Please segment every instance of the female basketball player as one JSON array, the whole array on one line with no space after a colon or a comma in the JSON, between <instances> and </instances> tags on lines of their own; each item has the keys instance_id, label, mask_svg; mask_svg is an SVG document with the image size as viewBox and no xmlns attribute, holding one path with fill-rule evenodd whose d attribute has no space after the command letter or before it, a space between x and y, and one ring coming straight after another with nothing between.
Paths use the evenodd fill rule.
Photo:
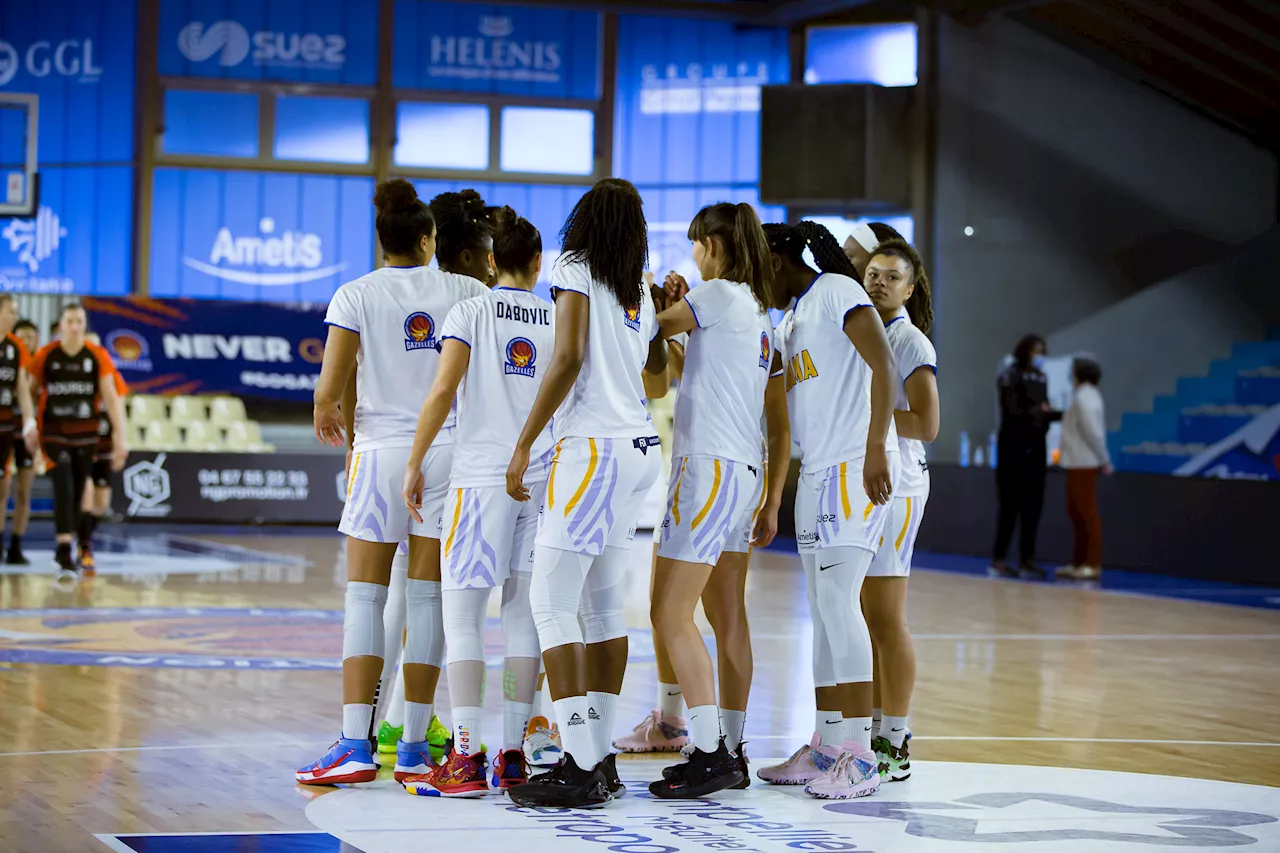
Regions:
<instances>
[{"instance_id":1,"label":"female basketball player","mask_svg":"<svg viewBox=\"0 0 1280 853\"><path fill-rule=\"evenodd\" d=\"M886 223L878 222L858 223L843 245L843 250L853 266L856 280L862 282L866 267L877 246L883 242L891 240L903 240L902 235Z\"/></svg>"},{"instance_id":2,"label":"female basketball player","mask_svg":"<svg viewBox=\"0 0 1280 853\"><path fill-rule=\"evenodd\" d=\"M10 489L16 479L19 483L15 496L14 531L10 540L9 563L27 564L21 552L21 537L27 527L22 508L25 500L27 517L30 509L30 475L34 474L29 465L25 468L20 464L23 458L29 461L37 446L38 428L28 372L32 353L19 335L17 326L21 324L17 300L12 294L0 293L0 465L4 465L0 487L0 533L2 533ZM11 450L17 463L13 475L7 470ZM25 491L22 484L23 476L27 476Z\"/></svg>"},{"instance_id":3,"label":"female basketball player","mask_svg":"<svg viewBox=\"0 0 1280 853\"><path fill-rule=\"evenodd\" d=\"M506 455L531 408L544 368L538 359L552 351L554 306L531 292L540 272L542 243L536 228L508 207L498 211L491 264L498 274L497 285L483 296L458 303L443 325L441 364L422 410L404 478L403 500L416 521L422 502L421 462L457 398L457 430L468 438L456 448L444 516L446 530L442 555L443 607L453 725L453 750L443 764L424 776L409 776L404 785L411 793L450 797L482 796L487 793L486 760L480 738L485 674L484 622L491 591L500 586L506 658L503 746L493 772L494 788L507 789L527 780L522 743L531 714L541 655L529 601L531 559L552 439L548 429L533 444L533 466L525 475L534 499L523 503L511 499L505 488Z\"/></svg>"},{"instance_id":4,"label":"female basketball player","mask_svg":"<svg viewBox=\"0 0 1280 853\"><path fill-rule=\"evenodd\" d=\"M432 199L429 206L438 226L436 258L439 269L469 276L490 285L495 274L490 265L494 208L490 208L475 189L441 193Z\"/></svg>"},{"instance_id":5,"label":"female basketball player","mask_svg":"<svg viewBox=\"0 0 1280 853\"><path fill-rule=\"evenodd\" d=\"M927 335L932 319L930 287L924 264L915 249L901 240L887 240L875 250L864 271L865 287L881 318L901 376L894 416L901 461L889 518L860 596L871 637L875 659L875 707L884 709L878 732L873 721L873 744L884 781L901 781L911 776L907 742L909 706L915 678L916 661L905 612L907 585L915 541L928 497L930 480L923 445L936 439L940 420L939 400L936 379L936 352Z\"/></svg>"},{"instance_id":6,"label":"female basketball player","mask_svg":"<svg viewBox=\"0 0 1280 853\"><path fill-rule=\"evenodd\" d=\"M660 448L643 403L642 369L654 374L666 368L666 346L658 331L654 307L641 279L647 256L647 232L640 195L630 182L613 178L599 181L576 204L561 233L562 254L551 277L556 304L555 346L544 378L514 450L507 473L507 492L522 503L533 496L524 482L534 446L555 413L554 433L558 440L547 487L543 516L536 540L531 602L564 749L564 758L554 769L511 791L512 800L521 805L576 807L602 804L621 789L609 752L610 732L626 667L627 635L622 611L628 551L642 502L661 469ZM579 627L578 610L585 592L583 627Z\"/></svg>"},{"instance_id":7,"label":"female basketball player","mask_svg":"<svg viewBox=\"0 0 1280 853\"><path fill-rule=\"evenodd\" d=\"M870 742L872 698L872 652L869 634L859 606L859 593L887 519L898 452L892 414L899 382L884 327L864 289L853 279L854 268L829 232L815 223L803 222L794 227L766 225L778 281L795 302L778 327L777 338L786 368L786 393L792 433L803 454L796 499L796 532L814 624L814 675L818 710L816 739L782 764L758 772L759 777L774 784L807 784L806 791L824 799L864 796L877 790L881 780ZM802 252L811 251L821 271L809 267Z\"/></svg>"},{"instance_id":8,"label":"female basketball player","mask_svg":"<svg viewBox=\"0 0 1280 853\"><path fill-rule=\"evenodd\" d=\"M322 443L343 447L344 416L339 406L354 370L358 394L354 415L355 441L340 531L347 535L348 578L343 639L343 735L324 757L296 772L297 781L308 784L374 781L376 774L369 738L384 649L383 615L393 556L399 543L409 537L405 652L406 708L404 734L397 747L396 779L427 771L431 765L426 737L443 650L439 561L439 522L451 462L452 424L448 421L424 462L425 489L421 523L411 523L399 494L419 409L431 385L439 362L440 323L457 302L486 292L477 280L424 267L435 249L435 224L430 212L406 180L382 183L375 194L376 229L388 265L340 287L331 301L326 319L329 329L321 375L315 391L315 431Z\"/></svg>"},{"instance_id":9,"label":"female basketball player","mask_svg":"<svg viewBox=\"0 0 1280 853\"><path fill-rule=\"evenodd\" d=\"M699 797L746 781L746 761L738 750L745 705L733 716L732 748L726 745L715 700L715 680L711 662L694 621L694 607L716 571L734 580L744 578L756 516L765 499L761 423L773 357L768 309L773 303L770 248L751 205L722 203L701 209L687 232L704 283L691 291L676 280L678 300L657 318L664 337L687 332L690 336L681 395L676 408L672 476L653 586L651 619L662 635L689 708L689 732L694 746L686 762L668 769L649 789L658 798ZM774 386L779 397L784 395L780 380Z\"/></svg>"},{"instance_id":10,"label":"female basketball player","mask_svg":"<svg viewBox=\"0 0 1280 853\"><path fill-rule=\"evenodd\" d=\"M95 562L93 554L93 535L110 509L112 486L112 467L113 432L110 420L105 411L99 411L99 432L91 469L90 480L85 489L78 531L78 565L86 575L95 573ZM108 358L113 382L118 397L123 401L128 393L127 386L113 362ZM85 339L99 347L101 338L95 333L89 332Z\"/></svg>"},{"instance_id":11,"label":"female basketball player","mask_svg":"<svg viewBox=\"0 0 1280 853\"><path fill-rule=\"evenodd\" d=\"M32 360L30 373L33 383L40 386L39 417L43 448L52 463L51 476L54 488L56 555L61 577L75 578L77 568L71 557L71 544L79 527L81 506L98 439L99 400L110 419L113 430L112 470L121 471L128 453L123 402L117 394L110 358L105 351L86 340L86 315L80 304L72 303L63 307L59 327L59 339L43 347Z\"/></svg>"}]
</instances>

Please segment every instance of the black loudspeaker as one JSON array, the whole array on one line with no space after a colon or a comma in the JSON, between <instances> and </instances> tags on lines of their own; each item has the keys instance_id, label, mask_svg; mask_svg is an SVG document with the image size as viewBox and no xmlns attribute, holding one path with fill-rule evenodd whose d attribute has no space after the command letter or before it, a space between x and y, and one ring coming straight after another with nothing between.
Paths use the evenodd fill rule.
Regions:
<instances>
[{"instance_id":1,"label":"black loudspeaker","mask_svg":"<svg viewBox=\"0 0 1280 853\"><path fill-rule=\"evenodd\" d=\"M762 203L815 207L882 206L888 209L908 209L911 205L910 182L910 117L914 87L888 88L871 85L787 85L762 88L760 193Z\"/></svg>"}]
</instances>

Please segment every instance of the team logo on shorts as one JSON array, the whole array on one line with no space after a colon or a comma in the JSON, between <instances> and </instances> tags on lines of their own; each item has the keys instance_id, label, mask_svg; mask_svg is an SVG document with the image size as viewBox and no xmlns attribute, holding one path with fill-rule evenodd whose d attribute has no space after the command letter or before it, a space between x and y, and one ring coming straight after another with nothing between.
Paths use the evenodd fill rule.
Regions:
<instances>
[{"instance_id":1,"label":"team logo on shorts","mask_svg":"<svg viewBox=\"0 0 1280 853\"><path fill-rule=\"evenodd\" d=\"M627 326L632 329L638 331L640 326L640 308L638 305L635 307L624 307L624 321Z\"/></svg>"},{"instance_id":2,"label":"team logo on shorts","mask_svg":"<svg viewBox=\"0 0 1280 853\"><path fill-rule=\"evenodd\" d=\"M506 363L504 367L505 374L512 374L530 377L535 376L536 348L531 341L522 337L515 337L509 341L506 347Z\"/></svg>"},{"instance_id":3,"label":"team logo on shorts","mask_svg":"<svg viewBox=\"0 0 1280 853\"><path fill-rule=\"evenodd\" d=\"M769 336L767 332L762 332L761 337L761 354L759 362L759 366L767 370L770 366L771 346Z\"/></svg>"},{"instance_id":4,"label":"team logo on shorts","mask_svg":"<svg viewBox=\"0 0 1280 853\"><path fill-rule=\"evenodd\" d=\"M406 351L425 349L439 350L439 344L435 336L435 327L433 319L428 314L421 312L414 312L407 317L404 326Z\"/></svg>"}]
</instances>

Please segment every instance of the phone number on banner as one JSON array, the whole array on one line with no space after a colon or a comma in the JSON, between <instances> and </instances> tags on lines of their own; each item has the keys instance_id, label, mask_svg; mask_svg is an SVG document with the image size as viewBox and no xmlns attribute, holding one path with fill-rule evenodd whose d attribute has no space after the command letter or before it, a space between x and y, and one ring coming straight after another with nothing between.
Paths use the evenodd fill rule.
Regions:
<instances>
[{"instance_id":1,"label":"phone number on banner","mask_svg":"<svg viewBox=\"0 0 1280 853\"><path fill-rule=\"evenodd\" d=\"M216 502L231 500L306 500L309 492L308 472L301 470L224 469L199 469L198 476L201 497Z\"/></svg>"}]
</instances>

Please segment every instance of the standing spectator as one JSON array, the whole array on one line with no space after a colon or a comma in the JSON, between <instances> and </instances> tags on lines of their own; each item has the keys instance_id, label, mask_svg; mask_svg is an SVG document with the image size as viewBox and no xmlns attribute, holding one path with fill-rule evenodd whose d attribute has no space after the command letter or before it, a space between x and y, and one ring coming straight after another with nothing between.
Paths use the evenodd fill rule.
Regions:
<instances>
[{"instance_id":1,"label":"standing spectator","mask_svg":"<svg viewBox=\"0 0 1280 853\"><path fill-rule=\"evenodd\" d=\"M1067 471L1066 508L1074 530L1073 558L1071 564L1057 571L1056 576L1076 580L1096 580L1101 573L1101 522L1096 499L1097 478L1100 473L1109 475L1113 470L1106 442L1104 402L1097 387L1101 377L1100 366L1089 358L1075 358L1073 364L1074 398L1063 418L1061 449L1061 466Z\"/></svg>"},{"instance_id":2,"label":"standing spectator","mask_svg":"<svg viewBox=\"0 0 1280 853\"><path fill-rule=\"evenodd\" d=\"M1027 334L1017 344L1013 353L1014 362L999 376L998 385L1001 415L998 442L998 465L996 471L998 495L998 524L990 573L1000 577L1019 577L1043 580L1047 575L1035 562L1037 530L1042 510L1047 460L1046 437L1050 422L1061 419L1062 413L1053 410L1048 402L1047 379L1042 369L1047 345L1039 334ZM1020 519L1020 563L1016 569L1009 566L1006 559L1014 528Z\"/></svg>"}]
</instances>

